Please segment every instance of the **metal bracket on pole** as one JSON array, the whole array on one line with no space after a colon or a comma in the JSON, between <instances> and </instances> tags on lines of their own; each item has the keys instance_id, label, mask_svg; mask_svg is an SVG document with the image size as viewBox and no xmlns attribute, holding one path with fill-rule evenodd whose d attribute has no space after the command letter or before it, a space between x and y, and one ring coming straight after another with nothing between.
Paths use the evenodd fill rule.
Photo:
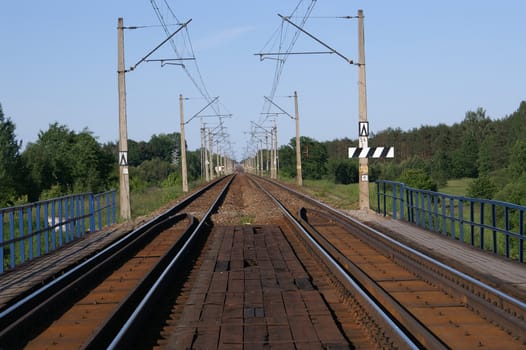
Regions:
<instances>
[{"instance_id":1,"label":"metal bracket on pole","mask_svg":"<svg viewBox=\"0 0 526 350\"><path fill-rule=\"evenodd\" d=\"M305 34L328 49L333 53L334 53L349 63L352 64L354 63L353 60L349 59L345 56L322 41L299 26L294 23L288 19L288 17L283 16L279 13L278 16Z\"/></svg>"},{"instance_id":2,"label":"metal bracket on pole","mask_svg":"<svg viewBox=\"0 0 526 350\"><path fill-rule=\"evenodd\" d=\"M189 24L192 20L193 19L191 19L186 22L180 25L180 26L175 32L170 35L158 45L153 49L145 56L134 65L129 68L126 72L132 71L136 69L138 65L147 60L148 57L150 56L157 50L173 37L175 35Z\"/></svg>"},{"instance_id":3,"label":"metal bracket on pole","mask_svg":"<svg viewBox=\"0 0 526 350\"><path fill-rule=\"evenodd\" d=\"M265 99L280 110L281 111L292 119L294 119L296 118L287 112L282 108L274 102L269 98L266 96L264 96ZM272 114L274 114L273 112Z\"/></svg>"}]
</instances>

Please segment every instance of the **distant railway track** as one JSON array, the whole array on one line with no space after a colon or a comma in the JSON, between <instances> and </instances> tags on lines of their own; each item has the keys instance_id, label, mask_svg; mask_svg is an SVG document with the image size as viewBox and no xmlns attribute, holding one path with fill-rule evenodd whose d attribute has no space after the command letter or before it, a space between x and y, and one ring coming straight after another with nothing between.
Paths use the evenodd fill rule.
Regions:
<instances>
[{"instance_id":1,"label":"distant railway track","mask_svg":"<svg viewBox=\"0 0 526 350\"><path fill-rule=\"evenodd\" d=\"M148 348L163 346L180 348L273 346L294 347L316 340L324 347L405 348L526 348L526 308L524 303L464 275L300 193L271 181L243 174L220 179L137 229L99 253L30 294L19 298L0 311L0 349L60 347L67 348ZM288 314L292 296L303 296L306 307L314 309L317 327L305 324L290 325L290 332L279 321ZM267 279L259 281L253 277L264 274ZM285 265L290 270L284 275Z\"/></svg>"},{"instance_id":2,"label":"distant railway track","mask_svg":"<svg viewBox=\"0 0 526 350\"><path fill-rule=\"evenodd\" d=\"M299 193L278 185L289 194L280 196L281 203L295 203L287 207L295 221L302 224L299 234L312 253L318 256L339 286L341 293L354 302L359 302L362 310L372 310L374 306L366 303L359 293L364 292L384 314L373 317L370 311L363 315L368 327L372 329L372 335L381 333L385 337L388 323L395 327L381 342L401 336L399 341L408 340L419 348L458 348L461 343L461 348L526 348L526 304L508 295L478 281L453 268L428 257L326 206ZM274 187L275 183L264 181L265 188ZM361 292L356 291L352 285L360 286ZM325 263L332 258L335 263Z\"/></svg>"}]
</instances>

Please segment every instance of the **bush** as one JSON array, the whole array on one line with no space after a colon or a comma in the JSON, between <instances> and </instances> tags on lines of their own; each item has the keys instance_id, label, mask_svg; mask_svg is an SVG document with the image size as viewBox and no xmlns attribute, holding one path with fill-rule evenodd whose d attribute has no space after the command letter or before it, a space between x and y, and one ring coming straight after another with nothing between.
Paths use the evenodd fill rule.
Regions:
<instances>
[{"instance_id":1,"label":"bush","mask_svg":"<svg viewBox=\"0 0 526 350\"><path fill-rule=\"evenodd\" d=\"M337 162L334 166L334 180L336 184L344 184L357 183L359 175L358 172L358 167L356 163L349 160L345 160Z\"/></svg>"},{"instance_id":2,"label":"bush","mask_svg":"<svg viewBox=\"0 0 526 350\"><path fill-rule=\"evenodd\" d=\"M422 169L408 168L403 171L399 179L400 182L402 182L411 187L424 190L437 191L438 187L436 183L432 181L429 175Z\"/></svg>"},{"instance_id":3,"label":"bush","mask_svg":"<svg viewBox=\"0 0 526 350\"><path fill-rule=\"evenodd\" d=\"M470 197L484 199L493 199L496 192L497 192L497 188L492 181L488 176L481 176L478 178L474 179L472 183L468 186L467 195Z\"/></svg>"}]
</instances>

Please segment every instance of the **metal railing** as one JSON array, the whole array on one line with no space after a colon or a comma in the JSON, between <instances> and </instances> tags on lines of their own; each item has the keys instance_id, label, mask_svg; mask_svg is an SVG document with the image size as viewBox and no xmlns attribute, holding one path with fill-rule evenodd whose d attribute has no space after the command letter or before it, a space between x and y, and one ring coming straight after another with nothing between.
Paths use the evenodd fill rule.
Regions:
<instances>
[{"instance_id":1,"label":"metal railing","mask_svg":"<svg viewBox=\"0 0 526 350\"><path fill-rule=\"evenodd\" d=\"M438 192L416 189L407 186L403 183L384 180L376 180L377 190L377 212L385 216L390 215L395 219L404 220L417 225L423 228L466 243L484 250L524 263L525 259L525 223L524 219L526 207L501 201L481 199L450 195Z\"/></svg>"},{"instance_id":2,"label":"metal railing","mask_svg":"<svg viewBox=\"0 0 526 350\"><path fill-rule=\"evenodd\" d=\"M68 243L83 237L87 233L99 230L116 222L115 190L97 194L87 193L66 196L19 206L0 209L0 274L15 267L20 264L28 261L57 249Z\"/></svg>"}]
</instances>

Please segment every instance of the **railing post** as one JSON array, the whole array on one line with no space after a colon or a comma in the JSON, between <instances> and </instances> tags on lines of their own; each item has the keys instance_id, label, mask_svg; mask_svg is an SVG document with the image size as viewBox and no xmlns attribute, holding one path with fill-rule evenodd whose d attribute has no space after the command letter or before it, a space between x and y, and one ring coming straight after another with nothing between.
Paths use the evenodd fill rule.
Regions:
<instances>
[{"instance_id":1,"label":"railing post","mask_svg":"<svg viewBox=\"0 0 526 350\"><path fill-rule=\"evenodd\" d=\"M33 242L34 239L33 234L32 213L32 208L30 205L27 209L27 227L28 245L28 258L29 260L33 260L33 249L34 251Z\"/></svg>"},{"instance_id":2,"label":"railing post","mask_svg":"<svg viewBox=\"0 0 526 350\"><path fill-rule=\"evenodd\" d=\"M384 198L383 203L384 201L384 216L388 215L387 214L387 183L384 182L384 190L383 194Z\"/></svg>"},{"instance_id":3,"label":"railing post","mask_svg":"<svg viewBox=\"0 0 526 350\"><path fill-rule=\"evenodd\" d=\"M59 199L58 202L58 209L59 215L58 213L59 224L58 229L59 227L58 233L59 231L59 246L61 247L63 244L63 227L62 223L63 213L63 199ZM54 223L55 226L58 223Z\"/></svg>"},{"instance_id":4,"label":"railing post","mask_svg":"<svg viewBox=\"0 0 526 350\"><path fill-rule=\"evenodd\" d=\"M446 197L445 195L441 195L440 198L441 207L442 223L442 234L446 235L447 237L447 204Z\"/></svg>"},{"instance_id":5,"label":"railing post","mask_svg":"<svg viewBox=\"0 0 526 350\"><path fill-rule=\"evenodd\" d=\"M399 193L400 203L400 219L403 220L405 219L404 213L405 209L405 188L405 184L404 183L400 183L399 189L400 189Z\"/></svg>"},{"instance_id":6,"label":"railing post","mask_svg":"<svg viewBox=\"0 0 526 350\"><path fill-rule=\"evenodd\" d=\"M101 230L103 226L103 215L102 217L103 211L103 207L101 203L101 196L98 196L97 201L98 220L99 224L99 230ZM106 217L107 215L107 218L109 213L107 209L107 212Z\"/></svg>"},{"instance_id":7,"label":"railing post","mask_svg":"<svg viewBox=\"0 0 526 350\"><path fill-rule=\"evenodd\" d=\"M4 273L4 212L0 210L0 273Z\"/></svg>"},{"instance_id":8,"label":"railing post","mask_svg":"<svg viewBox=\"0 0 526 350\"><path fill-rule=\"evenodd\" d=\"M379 214L380 214L380 181L377 180L376 183L376 207L379 209L375 211Z\"/></svg>"},{"instance_id":9,"label":"railing post","mask_svg":"<svg viewBox=\"0 0 526 350\"><path fill-rule=\"evenodd\" d=\"M408 211L408 221L412 223L414 223L414 211L413 207L414 203L413 198L413 193L410 189L409 191L404 185L404 189L406 193L406 200Z\"/></svg>"},{"instance_id":10,"label":"railing post","mask_svg":"<svg viewBox=\"0 0 526 350\"><path fill-rule=\"evenodd\" d=\"M459 201L459 215L460 221L459 219L460 240L463 242L465 242L464 237L464 220L463 207L464 201L465 200L461 199Z\"/></svg>"},{"instance_id":11,"label":"railing post","mask_svg":"<svg viewBox=\"0 0 526 350\"><path fill-rule=\"evenodd\" d=\"M470 222L471 240L471 245L474 246L475 244L475 236L474 217L474 203L471 199L470 204Z\"/></svg>"},{"instance_id":12,"label":"railing post","mask_svg":"<svg viewBox=\"0 0 526 350\"><path fill-rule=\"evenodd\" d=\"M524 231L524 211L520 209L519 216L519 232L520 236L519 243L519 260L520 262L524 262L524 238L525 240Z\"/></svg>"},{"instance_id":13,"label":"railing post","mask_svg":"<svg viewBox=\"0 0 526 350\"><path fill-rule=\"evenodd\" d=\"M484 247L484 202L481 202L480 205L480 218L481 222L480 229L480 247L483 251Z\"/></svg>"},{"instance_id":14,"label":"railing post","mask_svg":"<svg viewBox=\"0 0 526 350\"><path fill-rule=\"evenodd\" d=\"M44 205L44 228L46 229L45 232L45 253L47 254L49 251L49 231L48 227L49 227L48 221L49 213L49 202L45 202Z\"/></svg>"},{"instance_id":15,"label":"railing post","mask_svg":"<svg viewBox=\"0 0 526 350\"><path fill-rule=\"evenodd\" d=\"M455 220L454 212L455 208L454 206L455 200L454 198L450 198L450 218L451 236L452 238L456 238L455 222L454 218Z\"/></svg>"},{"instance_id":16,"label":"railing post","mask_svg":"<svg viewBox=\"0 0 526 350\"><path fill-rule=\"evenodd\" d=\"M38 232L36 236L36 241L37 247L36 252L37 250L37 257L41 256L41 239L42 235L40 231L41 231L41 207L39 202L37 202L35 206L35 221L36 219L35 228L36 232Z\"/></svg>"},{"instance_id":17,"label":"railing post","mask_svg":"<svg viewBox=\"0 0 526 350\"><path fill-rule=\"evenodd\" d=\"M12 209L9 213L9 220L10 240L11 240L10 247L10 268L14 268L15 266L15 241L14 243L15 237L14 216L14 212Z\"/></svg>"},{"instance_id":18,"label":"railing post","mask_svg":"<svg viewBox=\"0 0 526 350\"><path fill-rule=\"evenodd\" d=\"M113 218L112 222L113 224L117 222L116 217L116 200L115 202L116 191L113 191L112 194L112 206L111 204L112 212L112 218Z\"/></svg>"},{"instance_id":19,"label":"railing post","mask_svg":"<svg viewBox=\"0 0 526 350\"><path fill-rule=\"evenodd\" d=\"M392 205L393 219L397 219L397 184L393 182L392 185L391 189Z\"/></svg>"},{"instance_id":20,"label":"railing post","mask_svg":"<svg viewBox=\"0 0 526 350\"><path fill-rule=\"evenodd\" d=\"M509 214L509 209L510 208L506 207L505 212L505 229L507 233L510 231ZM505 236L506 241L505 243L506 257L509 258L510 256L510 239L509 234L506 234L506 238Z\"/></svg>"},{"instance_id":21,"label":"railing post","mask_svg":"<svg viewBox=\"0 0 526 350\"><path fill-rule=\"evenodd\" d=\"M80 220L81 224L79 228L79 236L84 237L86 232L86 227L85 216L86 212L85 203L85 195L81 196L79 196L78 201L80 208L81 213L80 214Z\"/></svg>"},{"instance_id":22,"label":"railing post","mask_svg":"<svg viewBox=\"0 0 526 350\"><path fill-rule=\"evenodd\" d=\"M434 210L435 208L434 197L431 193L426 193L428 206L428 212L427 210L428 218L428 227L430 231L435 232L435 215Z\"/></svg>"},{"instance_id":23,"label":"railing post","mask_svg":"<svg viewBox=\"0 0 526 350\"><path fill-rule=\"evenodd\" d=\"M19 242L20 256L21 262L25 262L25 247L24 226L24 220L23 209L19 208L17 212L18 212L19 230L19 238L20 238Z\"/></svg>"},{"instance_id":24,"label":"railing post","mask_svg":"<svg viewBox=\"0 0 526 350\"><path fill-rule=\"evenodd\" d=\"M94 195L95 194L91 193L88 198L89 202L89 206L90 228L90 232L94 232L95 230L95 212L94 199Z\"/></svg>"},{"instance_id":25,"label":"railing post","mask_svg":"<svg viewBox=\"0 0 526 350\"><path fill-rule=\"evenodd\" d=\"M496 207L495 203L491 203L491 220L493 229L492 231L493 249L493 253L497 253L498 251L497 237L496 224ZM506 213L505 215L507 216L508 208L505 209ZM508 237L508 235L505 236Z\"/></svg>"}]
</instances>

